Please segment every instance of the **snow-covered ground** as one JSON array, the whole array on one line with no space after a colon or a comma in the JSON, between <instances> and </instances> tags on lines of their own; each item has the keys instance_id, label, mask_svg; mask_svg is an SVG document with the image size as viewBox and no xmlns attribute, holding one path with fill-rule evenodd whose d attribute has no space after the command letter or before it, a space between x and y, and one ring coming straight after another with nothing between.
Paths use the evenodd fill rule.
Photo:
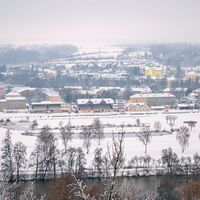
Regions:
<instances>
[{"instance_id":1,"label":"snow-covered ground","mask_svg":"<svg viewBox=\"0 0 200 200\"><path fill-rule=\"evenodd\" d=\"M9 118L17 123L22 120L29 119L30 122L37 118L38 123L40 128L44 126L44 125L48 125L52 128L58 127L61 120L66 125L70 119L71 124L76 126L87 125L91 124L97 116L103 124L121 125L123 124L125 125L136 124L136 119L140 119L141 123L149 124L152 130L155 122L159 120L162 125L162 129L169 130L170 128L166 121L166 116L170 113L148 113L140 115L128 114L121 115L117 114L108 113L106 114L102 114L82 115L70 114L66 115L62 114L41 114L43 115L35 114L0 114L0 118ZM177 116L174 128L178 128L183 125L187 125L183 123L185 121L192 120L197 121L196 125L191 132L191 135L189 141L189 145L185 152L181 154L181 148L179 144L176 139L176 133L160 136L153 136L151 142L148 147L148 154L152 157L156 159L160 158L162 149L170 147L180 156L192 156L196 153L200 153L200 141L199 137L200 129L200 112L179 112L181 113L171 114ZM132 134L127 134L125 140L124 149L127 161L136 156L140 156L144 155L144 147L142 143ZM13 143L20 141L24 143L27 146L28 156L34 147L36 136L27 136L20 134L27 129L22 126L21 130L11 130L12 134L12 139ZM89 154L86 156L88 161L88 166L90 166L94 155L93 154L94 150L99 146L97 140L93 139ZM103 148L104 154L107 150L107 146L112 143L112 138L110 133L101 141L101 147ZM75 136L69 144L69 146L74 147L82 147L82 140ZM4 136L6 129L2 127L0 130L0 140L2 140ZM61 148L63 147L59 134L55 134L58 139L58 147ZM133 131L137 131L135 127L129 127L127 132ZM113 128L110 132L118 132L119 128L116 130Z\"/></svg>"}]
</instances>

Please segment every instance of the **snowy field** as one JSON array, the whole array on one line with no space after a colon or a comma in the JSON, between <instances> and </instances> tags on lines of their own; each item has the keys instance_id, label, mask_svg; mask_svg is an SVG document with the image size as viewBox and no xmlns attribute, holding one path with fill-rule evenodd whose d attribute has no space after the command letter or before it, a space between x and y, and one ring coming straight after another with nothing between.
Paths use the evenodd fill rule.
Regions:
<instances>
[{"instance_id":1,"label":"snowy field","mask_svg":"<svg viewBox=\"0 0 200 200\"><path fill-rule=\"evenodd\" d=\"M30 121L25 123L31 123L35 119L37 119L40 128L48 124L52 128L58 127L61 121L66 125L70 119L71 124L77 126L86 125L90 125L97 116L103 124L108 125L108 124L115 125L136 125L136 119L140 119L141 123L148 124L153 129L155 121L159 121L162 125L162 129L169 130L170 128L166 121L166 115L173 115L177 117L174 128L178 128L183 125L187 126L184 121L192 120L197 121L196 125L191 132L191 135L189 141L189 145L185 152L181 154L181 148L176 139L176 133L160 136L153 136L150 143L148 147L148 154L152 157L156 159L160 158L162 149L170 147L180 156L192 156L196 153L200 153L200 141L199 137L200 129L200 112L184 112L176 113L174 112L173 114L169 113L149 113L137 115L132 113L133 114L125 114L123 115L111 113L103 114L90 114L86 115L80 114L25 114L0 114L0 119L10 119L20 126L21 121L28 120ZM132 134L127 134L125 139L124 150L127 162L128 161L135 156L140 156L144 155L144 147L142 143ZM11 130L12 134L12 139L13 143L20 141L24 143L27 147L28 155L29 156L34 147L35 143L36 136L27 136L20 134L25 131L26 131L27 127L25 126L21 126L21 130ZM91 166L91 161L94 157L93 153L95 148L99 147L97 140L93 139L89 154L86 157L88 162L88 166ZM105 138L101 142L101 146L99 146L103 148L104 153L106 153L108 145L112 143L112 139L111 134L105 134ZM75 147L82 147L82 143L83 141L76 136L71 141L68 146ZM4 136L6 129L5 127L0 127L0 140L2 140ZM56 134L58 145L59 148L63 148L62 142L59 134ZM134 127L128 127L128 132L134 131L138 131L138 128ZM117 133L119 129L114 128L109 132Z\"/></svg>"}]
</instances>

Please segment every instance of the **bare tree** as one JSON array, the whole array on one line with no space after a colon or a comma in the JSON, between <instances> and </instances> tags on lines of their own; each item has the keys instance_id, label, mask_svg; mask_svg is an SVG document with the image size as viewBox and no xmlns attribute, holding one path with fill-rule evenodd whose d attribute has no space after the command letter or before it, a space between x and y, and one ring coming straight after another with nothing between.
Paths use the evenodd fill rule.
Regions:
<instances>
[{"instance_id":1,"label":"bare tree","mask_svg":"<svg viewBox=\"0 0 200 200\"><path fill-rule=\"evenodd\" d=\"M193 121L190 121L188 124L189 128L190 126L191 132L192 130L196 125L197 124Z\"/></svg>"},{"instance_id":2,"label":"bare tree","mask_svg":"<svg viewBox=\"0 0 200 200\"><path fill-rule=\"evenodd\" d=\"M15 163L16 163L17 178L16 179L18 182L20 179L20 170L23 166L25 169L26 161L26 147L23 143L22 145L22 142L17 142L14 146L14 151L13 151Z\"/></svg>"},{"instance_id":3,"label":"bare tree","mask_svg":"<svg viewBox=\"0 0 200 200\"><path fill-rule=\"evenodd\" d=\"M73 132L72 131L72 127L70 121L68 121L68 124L64 126L63 126L61 121L60 126L60 131L63 143L65 149L65 153L67 150L67 146L68 142L72 139Z\"/></svg>"},{"instance_id":4,"label":"bare tree","mask_svg":"<svg viewBox=\"0 0 200 200\"><path fill-rule=\"evenodd\" d=\"M31 125L31 129L34 130L38 125L38 124L37 120L34 120Z\"/></svg>"},{"instance_id":5,"label":"bare tree","mask_svg":"<svg viewBox=\"0 0 200 200\"><path fill-rule=\"evenodd\" d=\"M166 116L167 123L168 123L171 129L172 132L173 130L173 128L175 124L176 119L177 121L177 116L171 115L167 115L169 116Z\"/></svg>"},{"instance_id":6,"label":"bare tree","mask_svg":"<svg viewBox=\"0 0 200 200\"><path fill-rule=\"evenodd\" d=\"M67 151L59 161L58 159L58 164L61 169L62 174L63 173L67 171L70 172L71 172L77 176L78 178L82 178L85 173L85 168L86 162L85 155L82 148L80 147L78 148L69 148Z\"/></svg>"},{"instance_id":7,"label":"bare tree","mask_svg":"<svg viewBox=\"0 0 200 200\"><path fill-rule=\"evenodd\" d=\"M168 124L170 116L168 114L166 117L167 124Z\"/></svg>"},{"instance_id":8,"label":"bare tree","mask_svg":"<svg viewBox=\"0 0 200 200\"><path fill-rule=\"evenodd\" d=\"M200 159L200 155L196 153L196 154L193 155L193 161L195 169L195 171L198 171L199 173Z\"/></svg>"},{"instance_id":9,"label":"bare tree","mask_svg":"<svg viewBox=\"0 0 200 200\"><path fill-rule=\"evenodd\" d=\"M57 151L56 144L56 140L49 127L48 126L44 126L46 127L43 127L37 138L37 140L36 149L37 149L33 155L37 156L36 157L36 168L37 172L40 171L42 180L45 177L48 171L50 172L54 171L53 172L55 178L56 172L56 157Z\"/></svg>"},{"instance_id":10,"label":"bare tree","mask_svg":"<svg viewBox=\"0 0 200 200\"><path fill-rule=\"evenodd\" d=\"M85 170L86 161L84 152L83 152L82 148L78 147L80 148L77 148L76 153L76 165L75 169L76 167L75 173L78 178L82 178L84 174Z\"/></svg>"},{"instance_id":11,"label":"bare tree","mask_svg":"<svg viewBox=\"0 0 200 200\"><path fill-rule=\"evenodd\" d=\"M185 176L186 176L186 180L188 181L189 175L191 171L192 161L191 157L184 157L182 156L180 160L181 167Z\"/></svg>"},{"instance_id":12,"label":"bare tree","mask_svg":"<svg viewBox=\"0 0 200 200\"><path fill-rule=\"evenodd\" d=\"M155 121L154 126L155 131L159 132L160 130L161 132L161 123L159 121Z\"/></svg>"},{"instance_id":13,"label":"bare tree","mask_svg":"<svg viewBox=\"0 0 200 200\"><path fill-rule=\"evenodd\" d=\"M102 148L96 148L94 152L94 158L93 163L94 167L97 171L99 177L101 177L102 171L103 162L102 153Z\"/></svg>"},{"instance_id":14,"label":"bare tree","mask_svg":"<svg viewBox=\"0 0 200 200\"><path fill-rule=\"evenodd\" d=\"M190 132L188 128L185 126L181 126L177 132L176 137L176 138L178 141L182 149L182 153L184 152L187 147L189 143Z\"/></svg>"},{"instance_id":15,"label":"bare tree","mask_svg":"<svg viewBox=\"0 0 200 200\"><path fill-rule=\"evenodd\" d=\"M94 137L98 139L98 143L100 146L100 142L101 140L104 136L103 126L100 120L98 119L100 118L95 118L92 124L92 129L94 133Z\"/></svg>"},{"instance_id":16,"label":"bare tree","mask_svg":"<svg viewBox=\"0 0 200 200\"><path fill-rule=\"evenodd\" d=\"M192 130L196 125L197 122L195 121L186 121L183 123L187 123L191 130L192 132Z\"/></svg>"},{"instance_id":17,"label":"bare tree","mask_svg":"<svg viewBox=\"0 0 200 200\"><path fill-rule=\"evenodd\" d=\"M142 132L138 133L136 133L136 135L139 140L140 141L142 142L145 148L145 154L147 154L147 149L148 145L151 141L151 134L149 126L145 126L143 127L142 128Z\"/></svg>"},{"instance_id":18,"label":"bare tree","mask_svg":"<svg viewBox=\"0 0 200 200\"><path fill-rule=\"evenodd\" d=\"M169 149L163 149L162 152L162 157L161 157L163 164L165 164L169 170L172 175L173 173L173 172L176 168L179 162L179 160L177 154L174 152L173 151L171 147L167 148Z\"/></svg>"},{"instance_id":19,"label":"bare tree","mask_svg":"<svg viewBox=\"0 0 200 200\"><path fill-rule=\"evenodd\" d=\"M68 170L73 171L75 171L75 167L76 157L76 149L74 148L70 148L67 150L68 160L68 164L67 162L68 166Z\"/></svg>"},{"instance_id":20,"label":"bare tree","mask_svg":"<svg viewBox=\"0 0 200 200\"><path fill-rule=\"evenodd\" d=\"M91 145L91 139L95 138L94 137L93 130L92 132L91 126L85 126L80 134L80 138L83 139L83 145L86 149L87 150L87 154L89 153L89 149Z\"/></svg>"},{"instance_id":21,"label":"bare tree","mask_svg":"<svg viewBox=\"0 0 200 200\"><path fill-rule=\"evenodd\" d=\"M141 123L139 118L137 118L136 121L136 126L140 126L140 122Z\"/></svg>"},{"instance_id":22,"label":"bare tree","mask_svg":"<svg viewBox=\"0 0 200 200\"><path fill-rule=\"evenodd\" d=\"M108 159L106 162L106 172L107 176L104 182L104 199L108 200L112 200L116 199L115 197L118 192L118 190L117 192L118 187L117 185L118 181L117 177L121 175L122 175L123 171L124 161L125 163L124 150L124 141L125 131L124 133L123 128L122 126L122 131L118 133L118 135L117 140L113 135L113 142L111 146L108 146Z\"/></svg>"},{"instance_id":23,"label":"bare tree","mask_svg":"<svg viewBox=\"0 0 200 200\"><path fill-rule=\"evenodd\" d=\"M39 165L41 157L40 153L41 155L41 153L37 145L36 145L35 149L31 152L29 162L29 167L35 167L35 180L37 180L38 176Z\"/></svg>"},{"instance_id":24,"label":"bare tree","mask_svg":"<svg viewBox=\"0 0 200 200\"><path fill-rule=\"evenodd\" d=\"M14 171L13 154L13 147L11 139L11 135L9 130L9 128L5 134L5 137L3 141L2 140L2 145L3 145L1 149L1 170L3 171L3 175L6 181L13 182L14 175Z\"/></svg>"}]
</instances>

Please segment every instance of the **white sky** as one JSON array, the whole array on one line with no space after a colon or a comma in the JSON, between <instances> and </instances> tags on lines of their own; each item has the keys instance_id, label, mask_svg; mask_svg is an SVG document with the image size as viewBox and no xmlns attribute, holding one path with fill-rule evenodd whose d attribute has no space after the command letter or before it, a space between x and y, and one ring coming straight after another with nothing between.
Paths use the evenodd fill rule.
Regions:
<instances>
[{"instance_id":1,"label":"white sky","mask_svg":"<svg viewBox=\"0 0 200 200\"><path fill-rule=\"evenodd\" d=\"M85 42L109 42L128 43L173 42L185 42L200 43L200 0L0 0L0 43L62 43Z\"/></svg>"}]
</instances>

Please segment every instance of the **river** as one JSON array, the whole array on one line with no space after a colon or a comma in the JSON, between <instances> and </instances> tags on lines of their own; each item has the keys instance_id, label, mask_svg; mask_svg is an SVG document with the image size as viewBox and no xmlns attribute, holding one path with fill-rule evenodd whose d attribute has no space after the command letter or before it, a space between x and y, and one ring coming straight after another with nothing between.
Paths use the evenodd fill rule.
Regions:
<instances>
[{"instance_id":1,"label":"river","mask_svg":"<svg viewBox=\"0 0 200 200\"><path fill-rule=\"evenodd\" d=\"M177 190L184 184L188 181L192 179L193 180L200 180L200 175L197 175L188 177L184 176L158 176L138 177L134 177L124 178L120 180L124 186L129 186L135 189L136 190L138 195L144 194L144 193L156 191L160 184L167 182L173 183ZM27 189L27 187L30 187L32 183L33 184L34 190L38 196L40 196L46 194L50 189L53 183L53 181L45 180L47 181L39 181L35 183L30 182L26 182L22 184L23 189ZM86 184L94 184L99 183L99 179L85 179L84 182ZM20 198L16 199L17 200Z\"/></svg>"}]
</instances>

